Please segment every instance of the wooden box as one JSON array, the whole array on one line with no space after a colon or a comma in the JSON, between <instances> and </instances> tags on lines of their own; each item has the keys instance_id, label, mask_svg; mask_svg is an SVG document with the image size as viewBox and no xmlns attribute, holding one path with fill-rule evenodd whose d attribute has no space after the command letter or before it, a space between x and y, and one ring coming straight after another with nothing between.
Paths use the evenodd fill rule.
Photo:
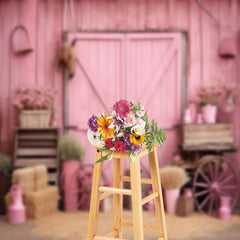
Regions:
<instances>
[{"instance_id":1,"label":"wooden box","mask_svg":"<svg viewBox=\"0 0 240 240\"><path fill-rule=\"evenodd\" d=\"M218 151L227 150L232 150L236 148L234 142L234 133L233 124L229 123L220 123L218 124L187 124L183 125L182 129L183 143L182 148L183 146L183 150L196 150L201 151L214 150Z\"/></svg>"},{"instance_id":2,"label":"wooden box","mask_svg":"<svg viewBox=\"0 0 240 240\"><path fill-rule=\"evenodd\" d=\"M17 128L15 132L15 139L14 162L14 168L28 167L34 165L42 164L46 166L48 171L48 179L49 183L54 184L58 184L59 173L58 150L59 132L59 128L50 127L48 128Z\"/></svg>"}]
</instances>

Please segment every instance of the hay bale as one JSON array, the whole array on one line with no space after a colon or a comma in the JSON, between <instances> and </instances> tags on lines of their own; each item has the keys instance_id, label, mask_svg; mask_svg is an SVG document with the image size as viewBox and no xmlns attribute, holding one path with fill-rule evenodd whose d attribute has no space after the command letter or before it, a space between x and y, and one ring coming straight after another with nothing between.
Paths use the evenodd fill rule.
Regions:
<instances>
[{"instance_id":1,"label":"hay bale","mask_svg":"<svg viewBox=\"0 0 240 240\"><path fill-rule=\"evenodd\" d=\"M45 189L47 186L47 169L45 165L37 165L33 167L35 171L35 188L34 190L36 191Z\"/></svg>"},{"instance_id":2,"label":"hay bale","mask_svg":"<svg viewBox=\"0 0 240 240\"><path fill-rule=\"evenodd\" d=\"M11 194L11 192L8 192L5 196L6 209L8 210L9 207L12 201Z\"/></svg>"},{"instance_id":3,"label":"hay bale","mask_svg":"<svg viewBox=\"0 0 240 240\"><path fill-rule=\"evenodd\" d=\"M53 212L57 211L58 207L58 198L59 200L58 188L55 186L49 186L45 188L45 189L34 192L27 193L26 196L25 202L27 211L27 216L31 217L32 218L38 218L46 215Z\"/></svg>"},{"instance_id":4,"label":"hay bale","mask_svg":"<svg viewBox=\"0 0 240 240\"><path fill-rule=\"evenodd\" d=\"M27 167L29 168L18 169L13 172L12 183L12 184L21 185L23 194L34 191L35 187L35 169L32 167Z\"/></svg>"},{"instance_id":5,"label":"hay bale","mask_svg":"<svg viewBox=\"0 0 240 240\"><path fill-rule=\"evenodd\" d=\"M187 216L194 212L194 201L193 197L187 197L189 198L183 197L179 197L181 198L178 198L177 206L177 210L176 212L178 216Z\"/></svg>"}]
</instances>

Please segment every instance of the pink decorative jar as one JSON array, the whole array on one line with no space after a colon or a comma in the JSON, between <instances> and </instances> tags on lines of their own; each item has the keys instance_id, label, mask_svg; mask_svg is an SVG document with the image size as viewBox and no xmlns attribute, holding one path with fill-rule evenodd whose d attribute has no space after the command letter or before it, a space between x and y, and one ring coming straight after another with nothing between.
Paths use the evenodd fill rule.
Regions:
<instances>
[{"instance_id":1,"label":"pink decorative jar","mask_svg":"<svg viewBox=\"0 0 240 240\"><path fill-rule=\"evenodd\" d=\"M8 213L8 222L14 224L20 224L25 222L26 220L26 215L25 206L23 205L22 196L22 189L20 185L13 185L11 189L11 193L12 201L11 205L9 206Z\"/></svg>"},{"instance_id":2,"label":"pink decorative jar","mask_svg":"<svg viewBox=\"0 0 240 240\"><path fill-rule=\"evenodd\" d=\"M203 119L205 123L216 123L217 107L216 105L206 104L208 105L203 106L202 109Z\"/></svg>"},{"instance_id":3,"label":"pink decorative jar","mask_svg":"<svg viewBox=\"0 0 240 240\"><path fill-rule=\"evenodd\" d=\"M220 199L219 217L219 219L224 220L222 221L227 221L227 222L231 221L231 197L227 196L221 196Z\"/></svg>"},{"instance_id":4,"label":"pink decorative jar","mask_svg":"<svg viewBox=\"0 0 240 240\"><path fill-rule=\"evenodd\" d=\"M185 124L189 124L192 123L191 113L189 108L187 108L186 110L185 108L184 117L184 122Z\"/></svg>"}]
</instances>

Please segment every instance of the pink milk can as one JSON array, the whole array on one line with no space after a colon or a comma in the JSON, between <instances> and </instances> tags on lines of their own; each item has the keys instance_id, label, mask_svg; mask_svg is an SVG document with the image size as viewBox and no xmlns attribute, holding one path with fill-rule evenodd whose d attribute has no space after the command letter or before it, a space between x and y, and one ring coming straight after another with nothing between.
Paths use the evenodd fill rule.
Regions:
<instances>
[{"instance_id":1,"label":"pink milk can","mask_svg":"<svg viewBox=\"0 0 240 240\"><path fill-rule=\"evenodd\" d=\"M11 193L12 201L11 205L9 206L8 213L8 222L14 224L20 224L25 222L26 220L26 214L25 207L22 200L22 189L20 185L13 185L11 189Z\"/></svg>"},{"instance_id":2,"label":"pink milk can","mask_svg":"<svg viewBox=\"0 0 240 240\"><path fill-rule=\"evenodd\" d=\"M219 219L224 220L222 221L227 221L227 222L231 221L231 197L227 196L221 196L220 199L219 217Z\"/></svg>"}]
</instances>

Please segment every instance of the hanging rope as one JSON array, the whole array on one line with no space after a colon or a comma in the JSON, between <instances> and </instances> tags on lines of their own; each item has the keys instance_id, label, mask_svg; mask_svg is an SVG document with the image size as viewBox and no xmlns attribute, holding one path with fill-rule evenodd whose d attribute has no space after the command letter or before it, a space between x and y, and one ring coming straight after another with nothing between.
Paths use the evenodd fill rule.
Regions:
<instances>
[{"instance_id":1,"label":"hanging rope","mask_svg":"<svg viewBox=\"0 0 240 240\"><path fill-rule=\"evenodd\" d=\"M230 27L232 30L236 31L240 30L240 27L227 23L221 20L217 17L212 14L203 4L201 1L202 0L195 0L196 3L201 9L202 10L210 17L220 24L221 25L226 27Z\"/></svg>"},{"instance_id":2,"label":"hanging rope","mask_svg":"<svg viewBox=\"0 0 240 240\"><path fill-rule=\"evenodd\" d=\"M63 30L67 30L68 25L67 27L68 21L67 23L68 15L68 1L69 1L69 7L71 14L72 23L75 29L77 27L75 14L74 7L74 0L69 0L65 0L64 2L63 17Z\"/></svg>"}]
</instances>

